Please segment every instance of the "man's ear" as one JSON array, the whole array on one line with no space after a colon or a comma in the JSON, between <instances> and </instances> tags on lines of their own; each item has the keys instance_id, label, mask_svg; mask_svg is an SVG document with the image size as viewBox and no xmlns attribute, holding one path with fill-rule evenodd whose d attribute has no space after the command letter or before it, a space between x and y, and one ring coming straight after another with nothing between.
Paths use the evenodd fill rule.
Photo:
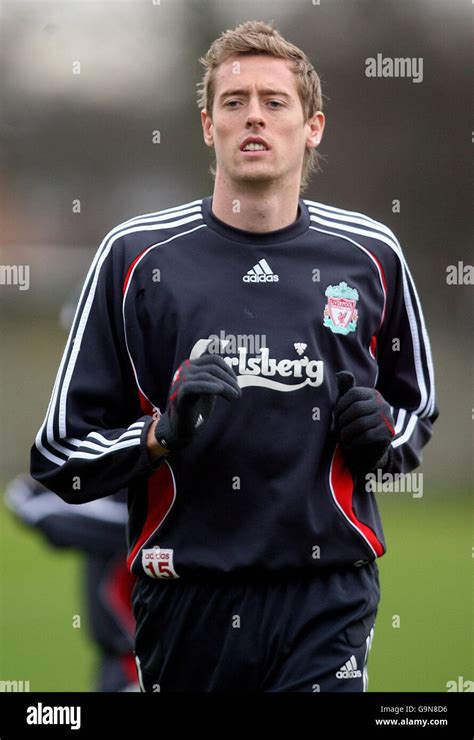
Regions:
<instances>
[{"instance_id":1,"label":"man's ear","mask_svg":"<svg viewBox=\"0 0 474 740\"><path fill-rule=\"evenodd\" d=\"M205 108L201 112L201 120L203 131L203 137L205 142L207 146L212 148L214 146L213 129L213 125L211 117L207 115Z\"/></svg>"},{"instance_id":2,"label":"man's ear","mask_svg":"<svg viewBox=\"0 0 474 740\"><path fill-rule=\"evenodd\" d=\"M308 120L307 125L309 127L309 131L306 143L307 148L311 149L313 148L317 148L321 142L325 126L325 115L320 111L318 111Z\"/></svg>"}]
</instances>

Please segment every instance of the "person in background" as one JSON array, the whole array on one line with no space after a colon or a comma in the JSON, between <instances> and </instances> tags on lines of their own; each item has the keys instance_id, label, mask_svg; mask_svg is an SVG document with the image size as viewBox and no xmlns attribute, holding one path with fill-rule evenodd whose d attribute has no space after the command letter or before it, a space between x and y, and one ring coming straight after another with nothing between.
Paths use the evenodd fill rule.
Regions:
<instances>
[{"instance_id":1,"label":"person in background","mask_svg":"<svg viewBox=\"0 0 474 740\"><path fill-rule=\"evenodd\" d=\"M137 672L133 650L135 623L131 606L131 594L135 578L126 566L126 553L127 491L124 489L106 498L77 506L70 506L31 477L23 474L17 476L8 484L5 495L5 504L23 524L40 532L53 547L74 549L84 555L83 576L83 591L91 637L95 645L98 657L97 670L93 692L138 691ZM66 302L61 308L60 321L65 331L70 329L77 302L78 294L74 299Z\"/></svg>"}]
</instances>

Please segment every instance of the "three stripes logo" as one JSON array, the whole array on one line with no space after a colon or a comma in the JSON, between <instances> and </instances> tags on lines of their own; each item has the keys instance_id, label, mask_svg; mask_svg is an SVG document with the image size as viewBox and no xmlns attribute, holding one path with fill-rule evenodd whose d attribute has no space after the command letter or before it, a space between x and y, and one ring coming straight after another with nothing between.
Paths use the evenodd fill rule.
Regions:
<instances>
[{"instance_id":1,"label":"three stripes logo","mask_svg":"<svg viewBox=\"0 0 474 740\"><path fill-rule=\"evenodd\" d=\"M360 678L362 675L361 671L357 669L357 663L356 659L353 654L350 659L338 670L336 674L336 678L341 679L345 679Z\"/></svg>"},{"instance_id":2,"label":"three stripes logo","mask_svg":"<svg viewBox=\"0 0 474 740\"><path fill-rule=\"evenodd\" d=\"M279 276L272 271L266 259L262 259L257 263L243 277L244 282L260 283L267 282L279 282Z\"/></svg>"}]
</instances>

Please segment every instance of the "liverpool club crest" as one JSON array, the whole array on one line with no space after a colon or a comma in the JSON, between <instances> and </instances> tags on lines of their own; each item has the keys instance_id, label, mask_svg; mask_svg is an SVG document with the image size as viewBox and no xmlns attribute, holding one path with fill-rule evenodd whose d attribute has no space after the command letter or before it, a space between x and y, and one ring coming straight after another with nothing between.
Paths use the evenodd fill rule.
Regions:
<instances>
[{"instance_id":1,"label":"liverpool club crest","mask_svg":"<svg viewBox=\"0 0 474 740\"><path fill-rule=\"evenodd\" d=\"M356 309L356 304L359 298L359 295L357 290L349 286L344 281L335 286L329 285L325 291L327 299L327 303L324 310L324 326L329 327L333 332L346 335L355 330L357 325L358 313Z\"/></svg>"}]
</instances>

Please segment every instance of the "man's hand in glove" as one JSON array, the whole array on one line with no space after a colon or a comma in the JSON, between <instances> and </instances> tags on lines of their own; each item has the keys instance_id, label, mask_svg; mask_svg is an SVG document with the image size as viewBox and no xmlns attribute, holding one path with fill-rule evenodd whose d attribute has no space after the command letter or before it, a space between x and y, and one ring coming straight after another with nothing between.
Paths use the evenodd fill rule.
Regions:
<instances>
[{"instance_id":1,"label":"man's hand in glove","mask_svg":"<svg viewBox=\"0 0 474 740\"><path fill-rule=\"evenodd\" d=\"M213 410L218 395L230 401L240 398L242 393L233 370L220 355L206 353L198 358L191 360L187 359L180 365L174 374L165 412L161 416L154 430L154 438L162 448L169 451L185 447L205 427ZM156 459L157 455L151 455Z\"/></svg>"},{"instance_id":2,"label":"man's hand in glove","mask_svg":"<svg viewBox=\"0 0 474 740\"><path fill-rule=\"evenodd\" d=\"M365 474L380 468L386 467L390 464L393 452L391 442L395 434L394 423L389 404L385 401L379 392L373 388L355 386L355 379L352 373L344 370L336 374L339 394L334 411L334 418L335 428L342 450L344 458L351 471L355 476Z\"/></svg>"}]
</instances>

